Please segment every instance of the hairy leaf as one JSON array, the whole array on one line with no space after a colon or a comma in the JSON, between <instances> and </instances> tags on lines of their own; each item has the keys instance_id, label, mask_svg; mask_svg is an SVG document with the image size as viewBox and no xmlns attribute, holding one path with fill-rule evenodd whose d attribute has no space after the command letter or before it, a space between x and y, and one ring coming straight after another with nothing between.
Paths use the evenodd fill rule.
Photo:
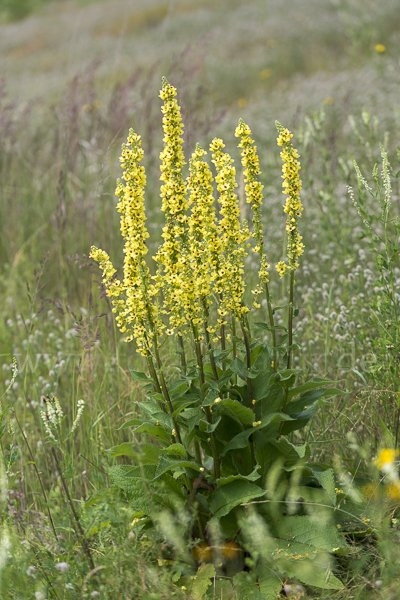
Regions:
<instances>
[{"instance_id":1,"label":"hairy leaf","mask_svg":"<svg viewBox=\"0 0 400 600\"><path fill-rule=\"evenodd\" d=\"M210 503L210 509L215 517L219 518L229 513L236 506L262 496L265 494L265 490L254 484L247 481L234 481L217 489L214 493Z\"/></svg>"}]
</instances>

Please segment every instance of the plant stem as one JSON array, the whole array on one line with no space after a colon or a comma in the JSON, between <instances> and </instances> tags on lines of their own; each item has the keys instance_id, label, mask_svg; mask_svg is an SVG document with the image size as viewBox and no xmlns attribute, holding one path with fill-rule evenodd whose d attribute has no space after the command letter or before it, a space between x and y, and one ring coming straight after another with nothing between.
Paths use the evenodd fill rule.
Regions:
<instances>
[{"instance_id":1,"label":"plant stem","mask_svg":"<svg viewBox=\"0 0 400 600\"><path fill-rule=\"evenodd\" d=\"M216 365L215 360L213 349L211 343L210 336L208 330L208 322L206 317L203 325L205 334L207 349L210 354L210 362L213 374L215 380L218 380L218 373ZM203 307L205 315L207 315L207 307L205 301L203 301Z\"/></svg>"},{"instance_id":2,"label":"plant stem","mask_svg":"<svg viewBox=\"0 0 400 600\"><path fill-rule=\"evenodd\" d=\"M36 474L38 478L46 506L50 522L55 539L58 541L54 523L52 517L50 509L48 503L47 497L44 486L35 462L33 454L30 447L27 439L22 429L14 409L12 409L15 418L18 426L29 452Z\"/></svg>"},{"instance_id":3,"label":"plant stem","mask_svg":"<svg viewBox=\"0 0 400 600\"><path fill-rule=\"evenodd\" d=\"M292 269L290 273L290 282L289 303L288 326L288 341L287 364L287 369L291 368L292 351L291 348L293 341L293 307L294 285L294 270Z\"/></svg>"},{"instance_id":4,"label":"plant stem","mask_svg":"<svg viewBox=\"0 0 400 600\"><path fill-rule=\"evenodd\" d=\"M288 325L288 338L287 361L287 369L291 369L292 352L291 348L293 341L293 307L294 285L294 270L292 269L290 273L290 281L289 302ZM285 411L288 398L288 388L286 387L284 391L283 404L283 412ZM282 421L280 428L281 429L283 425Z\"/></svg>"},{"instance_id":5,"label":"plant stem","mask_svg":"<svg viewBox=\"0 0 400 600\"><path fill-rule=\"evenodd\" d=\"M159 374L159 378L161 390L169 410L173 422L174 428L178 442L182 445L182 439L180 434L180 430L177 422L173 414L173 407L162 371L162 365L161 360L158 349L157 338L154 334L153 340L153 344L157 367Z\"/></svg>"},{"instance_id":6,"label":"plant stem","mask_svg":"<svg viewBox=\"0 0 400 600\"><path fill-rule=\"evenodd\" d=\"M201 350L200 343L198 339L198 332L196 327L191 321L191 325L194 339L195 349L199 372L200 390L202 401L204 401L204 388L205 380L203 362ZM216 445L214 433L210 433L210 438L214 464L214 476L216 480L219 476L219 470L218 453ZM205 407L205 411L208 423L212 424L212 417L210 407Z\"/></svg>"},{"instance_id":7,"label":"plant stem","mask_svg":"<svg viewBox=\"0 0 400 600\"><path fill-rule=\"evenodd\" d=\"M187 371L187 366L186 362L184 344L183 338L179 333L178 336L178 341L180 348L180 359L182 371L185 376Z\"/></svg>"},{"instance_id":8,"label":"plant stem","mask_svg":"<svg viewBox=\"0 0 400 600\"><path fill-rule=\"evenodd\" d=\"M232 313L232 332L234 339L236 336L236 322L235 317ZM236 351L237 349L235 340L233 340L232 343L232 352L233 360L235 360L236 356ZM234 380L235 386L237 383L237 376L238 375L234 374Z\"/></svg>"},{"instance_id":9,"label":"plant stem","mask_svg":"<svg viewBox=\"0 0 400 600\"><path fill-rule=\"evenodd\" d=\"M61 466L54 448L52 446L52 453L57 466L57 467L67 500L72 512L77 528L77 534L81 539L82 544L87 557L89 562L92 569L95 569L95 567L89 546L88 546L86 537L78 516L76 512L64 477L63 476Z\"/></svg>"},{"instance_id":10,"label":"plant stem","mask_svg":"<svg viewBox=\"0 0 400 600\"><path fill-rule=\"evenodd\" d=\"M244 315L240 320L241 327L246 351L246 361L247 369L250 370L251 366L251 357L250 344L248 334L248 325L245 320ZM252 394L251 379L246 377L246 381L248 393L248 399L249 407L252 408Z\"/></svg>"},{"instance_id":11,"label":"plant stem","mask_svg":"<svg viewBox=\"0 0 400 600\"><path fill-rule=\"evenodd\" d=\"M277 371L278 365L278 355L276 347L277 346L276 339L276 332L274 323L274 319L272 307L271 298L269 291L268 283L265 281L265 295L266 297L268 310L270 327L272 328L273 355L273 365L274 371Z\"/></svg>"}]
</instances>

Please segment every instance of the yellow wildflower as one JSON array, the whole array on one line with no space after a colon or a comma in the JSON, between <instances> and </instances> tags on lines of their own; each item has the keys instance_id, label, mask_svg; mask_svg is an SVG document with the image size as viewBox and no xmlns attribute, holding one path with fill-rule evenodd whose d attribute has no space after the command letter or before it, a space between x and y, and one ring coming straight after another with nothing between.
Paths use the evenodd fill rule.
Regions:
<instances>
[{"instance_id":1,"label":"yellow wildflower","mask_svg":"<svg viewBox=\"0 0 400 600\"><path fill-rule=\"evenodd\" d=\"M162 90L159 97L165 101L161 110L163 114L164 148L160 155L161 163L161 174L160 179L165 183L160 187L162 202L161 210L165 213L165 224L162 235L164 242L159 248L155 259L159 266L155 277L156 285L164 293L165 310L170 316L170 331L181 327L185 322L185 306L187 302L187 250L185 246L187 235L187 216L188 202L186 198L186 187L182 175L182 169L185 163L182 147L183 140L180 136L183 132L183 127L180 108L176 100L177 90L163 78Z\"/></svg>"},{"instance_id":2,"label":"yellow wildflower","mask_svg":"<svg viewBox=\"0 0 400 600\"><path fill-rule=\"evenodd\" d=\"M301 216L303 209L300 197L301 183L299 176L300 164L298 160L299 154L290 141L293 136L291 132L276 121L276 125L279 135L277 139L277 145L283 147L282 151L280 155L283 161L282 171L283 187L283 193L287 195L284 211L287 215L286 228L288 239L287 249L289 265L281 261L276 267L281 279L287 270L296 270L299 265L298 260L300 256L304 251L304 246L302 242L302 238L298 231L298 220Z\"/></svg>"},{"instance_id":3,"label":"yellow wildflower","mask_svg":"<svg viewBox=\"0 0 400 600\"><path fill-rule=\"evenodd\" d=\"M398 450L387 448L383 448L380 452L375 462L375 463L380 470L385 470L389 466L391 467L399 453Z\"/></svg>"},{"instance_id":4,"label":"yellow wildflower","mask_svg":"<svg viewBox=\"0 0 400 600\"><path fill-rule=\"evenodd\" d=\"M98 261L103 272L103 281L107 294L111 299L113 307L113 312L117 312L116 321L120 331L127 334L126 341L131 341L135 339L139 352L144 355L148 355L148 336L161 333L164 326L161 320L157 304L152 303L152 297L158 292L150 283L149 269L146 264L145 257L147 253L146 240L149 236L145 225L144 192L146 181L144 168L140 165L143 155L140 136L130 129L126 145L123 143L120 161L124 172L121 180L117 181L116 195L119 199L117 208L120 213L121 232L124 240L124 278L122 283L114 277L116 272L106 252L93 246L91 250L91 257Z\"/></svg>"},{"instance_id":5,"label":"yellow wildflower","mask_svg":"<svg viewBox=\"0 0 400 600\"><path fill-rule=\"evenodd\" d=\"M375 46L375 50L379 53L381 53L385 52L386 48L383 44L378 44Z\"/></svg>"},{"instance_id":6,"label":"yellow wildflower","mask_svg":"<svg viewBox=\"0 0 400 600\"><path fill-rule=\"evenodd\" d=\"M244 123L243 119L239 119L239 123L234 136L242 138L238 147L242 149L241 156L242 166L245 168L244 173L245 190L247 203L251 204L253 215L253 226L254 230L252 236L256 241L256 247L253 249L260 255L260 266L259 275L261 283L267 283L269 276L268 270L269 266L266 255L264 251L263 226L261 220L262 192L264 187L259 180L260 170L259 158L257 152L257 147L253 145L255 141L250 137L252 134L250 127ZM258 308L257 295L263 292L259 286L252 292L255 295L254 306Z\"/></svg>"},{"instance_id":7,"label":"yellow wildflower","mask_svg":"<svg viewBox=\"0 0 400 600\"><path fill-rule=\"evenodd\" d=\"M187 181L188 187L191 191L190 201L191 205L191 212L188 225L189 230L188 245L190 254L191 276L191 289L192 293L188 303L187 318L196 325L207 320L209 307L212 301L212 286L213 274L217 268L220 251L220 242L218 235L212 184L212 174L208 164L203 160L207 153L197 144L190 161L190 175ZM195 318L199 312L203 312L201 318Z\"/></svg>"},{"instance_id":8,"label":"yellow wildflower","mask_svg":"<svg viewBox=\"0 0 400 600\"><path fill-rule=\"evenodd\" d=\"M218 310L219 317L218 322L222 324L226 323L226 317L230 312L240 318L249 310L243 303L243 297L245 286L243 278L244 270L244 259L247 255L246 248L246 243L250 236L246 221L241 227L239 216L240 212L238 204L238 198L234 191L237 186L235 169L232 164L233 160L230 155L221 151L224 146L222 139L215 138L211 144L210 149L213 153L212 160L216 167L217 173L216 179L219 198L221 218L219 224L221 248L225 251L220 256L217 272L215 274L215 292L221 296L220 306Z\"/></svg>"}]
</instances>

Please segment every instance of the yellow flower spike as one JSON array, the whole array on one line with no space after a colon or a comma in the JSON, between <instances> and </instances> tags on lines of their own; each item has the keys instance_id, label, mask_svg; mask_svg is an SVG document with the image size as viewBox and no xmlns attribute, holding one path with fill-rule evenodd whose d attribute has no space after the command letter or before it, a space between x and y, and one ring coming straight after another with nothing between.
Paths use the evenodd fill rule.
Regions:
<instances>
[{"instance_id":1,"label":"yellow flower spike","mask_svg":"<svg viewBox=\"0 0 400 600\"><path fill-rule=\"evenodd\" d=\"M287 195L284 211L287 215L286 229L288 240L287 246L288 264L282 261L277 264L276 268L281 278L284 276L287 270L295 271L299 265L298 259L304 253L304 245L302 239L298 231L298 220L302 215L303 208L300 197L300 193L302 185L299 176L299 172L301 168L300 162L296 159L300 157L297 151L293 146L291 142L293 134L276 120L275 124L279 134L277 141L278 146L282 146L282 151L280 155L283 161L282 169L283 189L283 193Z\"/></svg>"},{"instance_id":2,"label":"yellow flower spike","mask_svg":"<svg viewBox=\"0 0 400 600\"><path fill-rule=\"evenodd\" d=\"M218 200L221 206L220 211L221 217L219 225L221 252L217 271L215 275L215 292L222 297L218 312L220 316L218 322L221 326L226 322L225 318L230 312L239 318L250 310L243 304L243 297L245 286L243 279L244 269L244 259L247 255L245 244L251 235L246 222L241 226L239 218L240 213L237 195L233 192L237 186L236 179L236 171L232 164L233 160L229 154L221 152L225 145L221 139L215 137L209 148L213 152L212 161L216 167L217 175L215 179L219 196Z\"/></svg>"},{"instance_id":3,"label":"yellow flower spike","mask_svg":"<svg viewBox=\"0 0 400 600\"><path fill-rule=\"evenodd\" d=\"M204 159L207 153L197 144L190 161L190 175L187 181L187 185L191 192L190 200L191 208L188 225L189 235L188 234L192 274L190 291L191 295L188 299L189 315L187 312L187 319L191 316L194 324L206 323L208 312L212 299L212 282L218 264L220 252L220 243L215 213L211 171ZM193 318L200 313L202 313L202 319Z\"/></svg>"},{"instance_id":4,"label":"yellow flower spike","mask_svg":"<svg viewBox=\"0 0 400 600\"><path fill-rule=\"evenodd\" d=\"M160 155L161 163L161 173L160 180L165 183L160 187L162 202L161 210L165 213L165 224L162 235L164 242L159 248L155 259L158 264L158 269L155 278L156 286L163 291L165 306L165 311L169 316L171 331L181 328L186 322L185 316L189 308L188 294L190 290L190 276L189 263L187 257L187 211L189 204L186 198L186 186L182 176L182 169L185 164L182 147L183 141L182 137L183 127L180 108L176 100L177 90L163 77L160 98L164 100L164 104L161 110L163 114L164 148Z\"/></svg>"},{"instance_id":5,"label":"yellow flower spike","mask_svg":"<svg viewBox=\"0 0 400 600\"><path fill-rule=\"evenodd\" d=\"M244 123L243 119L239 119L239 123L234 136L242 138L238 147L242 149L241 156L241 161L244 168L244 176L246 199L247 203L251 204L253 215L253 225L254 231L252 235L257 244L254 251L258 252L260 259L260 265L259 276L262 283L268 283L269 279L269 274L268 270L270 266L264 251L263 230L261 219L262 193L264 187L259 180L258 176L261 175L259 159L257 152L257 147L253 145L254 143L251 137L252 133L250 127ZM258 286L253 292L256 296L263 291ZM254 299L254 307L260 307Z\"/></svg>"},{"instance_id":6,"label":"yellow flower spike","mask_svg":"<svg viewBox=\"0 0 400 600\"><path fill-rule=\"evenodd\" d=\"M160 335L164 326L157 305L152 302L152 298L156 295L157 289L151 285L149 271L145 261L145 257L147 253L146 240L149 236L145 224L146 219L144 205L144 191L146 180L144 168L140 165L143 155L140 136L130 129L126 145L123 143L120 161L124 172L121 180L117 181L116 195L119 199L117 208L121 215L120 221L122 234L124 241L124 279L122 283L114 277L116 272L106 252L92 247L90 256L98 262L103 271L103 282L106 288L106 293L111 299L113 306L113 312L118 313L116 319L120 332L127 333L126 342L135 339L138 351L145 356L148 354L148 336L155 333Z\"/></svg>"}]
</instances>

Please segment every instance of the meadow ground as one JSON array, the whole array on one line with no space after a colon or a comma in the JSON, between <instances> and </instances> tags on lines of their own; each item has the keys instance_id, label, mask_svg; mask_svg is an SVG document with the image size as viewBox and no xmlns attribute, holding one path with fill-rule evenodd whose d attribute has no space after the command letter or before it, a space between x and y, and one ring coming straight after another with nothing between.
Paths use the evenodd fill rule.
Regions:
<instances>
[{"instance_id":1,"label":"meadow ground","mask_svg":"<svg viewBox=\"0 0 400 600\"><path fill-rule=\"evenodd\" d=\"M301 382L314 377L332 379L341 393L328 400L320 398L318 412L305 427L287 435L292 445L308 444L314 463L330 465L342 483L367 480L382 496L369 492L364 529L345 531L350 550L328 565L343 584L343 589L324 589L324 584L308 585L299 576L281 575L283 594L311 598L399 598L398 493L395 471L378 471L374 459L383 448L394 449L388 464L395 464L400 416L399 383L399 172L400 13L397 0L248 0L175 0L105 0L32 2L32 11L25 10L28 3L0 1L0 52L2 57L0 91L0 384L2 396L0 496L0 594L3 599L88 598L246 598L247 590L231 588L229 570L192 590L179 570L172 532L148 533L143 539L132 524L138 509L110 479L109 467L132 464L132 459L106 450L140 440L123 423L140 415L136 402L144 397L139 382L129 370L146 371L145 361L117 330L110 302L101 291L99 267L88 257L92 245L105 249L120 269L123 258L114 182L121 174L119 150L131 127L142 136L147 181L146 202L149 256L154 255L160 243L163 223L159 193L159 154L163 147L159 93L162 75L177 88L185 129L185 154L188 161L197 141L207 148L214 136L223 138L237 168L242 216L251 219L234 131L241 116L251 128L259 153L264 188L263 215L266 250L272 273L286 250L280 157L275 128L276 119L295 133L292 141L301 155L304 215L299 224L305 247L296 275L294 367L301 369ZM63 438L76 417L77 403L82 398L86 405L73 436L54 450L41 417L42 397L57 395L65 413ZM276 311L276 326L287 323L287 281L274 275L270 287ZM258 274L257 254L249 253L244 267L249 291ZM253 322L267 320L266 301L254 311ZM176 362L172 345L168 349L167 367ZM350 514L356 502L349 490L346 499ZM250 573L255 554L248 553L246 566ZM18 373L13 381L13 357L17 359ZM74 510L85 533L81 537ZM84 551L87 537L92 559ZM258 598L274 598L272 590ZM357 177L354 160L363 174Z\"/></svg>"}]
</instances>

